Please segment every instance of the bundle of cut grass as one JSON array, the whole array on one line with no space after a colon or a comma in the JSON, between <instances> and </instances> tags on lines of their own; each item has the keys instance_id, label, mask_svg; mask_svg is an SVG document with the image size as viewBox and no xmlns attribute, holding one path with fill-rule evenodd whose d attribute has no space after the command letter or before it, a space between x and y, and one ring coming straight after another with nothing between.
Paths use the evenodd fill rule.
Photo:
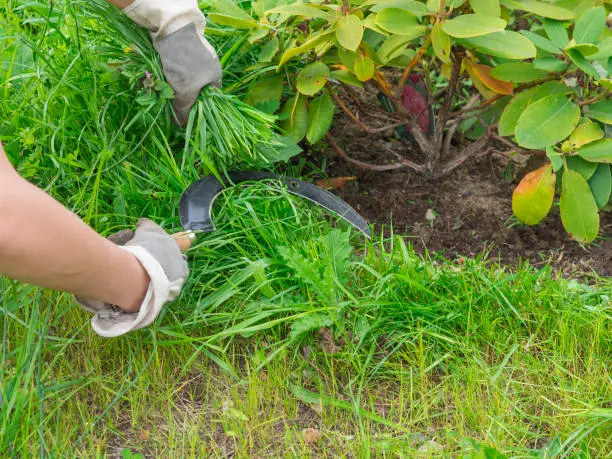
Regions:
<instances>
[{"instance_id":1,"label":"bundle of cut grass","mask_svg":"<svg viewBox=\"0 0 612 459\"><path fill-rule=\"evenodd\" d=\"M185 144L184 153L192 152L210 171L224 170L230 166L240 163L253 165L272 162L289 157L300 151L299 147L274 132L276 117L258 110L242 102L236 95L228 94L217 88L207 87L202 92L191 112L185 132ZM164 96L162 90L170 88L164 81L161 62L146 31L133 23L125 16L102 0L95 0L84 4L85 8L103 21L99 21L95 26L106 30L105 45L103 51L108 57L119 61L123 72L132 78L135 86L142 86L143 76L147 81L146 89L151 93L158 91L168 110L172 110L169 101L170 97ZM150 100L155 100L155 93Z\"/></svg>"},{"instance_id":2,"label":"bundle of cut grass","mask_svg":"<svg viewBox=\"0 0 612 459\"><path fill-rule=\"evenodd\" d=\"M213 170L215 165L226 166L239 162L258 163L270 161L269 153L284 146L280 139L273 131L273 127L276 120L275 116L264 113L246 104L234 95L225 94L217 88L209 87L203 90L201 95L192 109L186 130L186 148L193 148L207 154L201 159L205 162L208 156L214 163L206 165Z\"/></svg>"}]
</instances>

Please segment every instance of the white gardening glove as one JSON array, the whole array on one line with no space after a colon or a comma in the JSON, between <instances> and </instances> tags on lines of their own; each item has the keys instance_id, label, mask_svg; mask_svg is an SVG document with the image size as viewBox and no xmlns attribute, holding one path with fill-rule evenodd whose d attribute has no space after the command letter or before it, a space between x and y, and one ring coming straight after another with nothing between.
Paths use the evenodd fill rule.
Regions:
<instances>
[{"instance_id":1,"label":"white gardening glove","mask_svg":"<svg viewBox=\"0 0 612 459\"><path fill-rule=\"evenodd\" d=\"M100 301L76 297L77 302L85 309L95 314L92 320L92 326L95 332L104 337L116 337L124 334L150 325L156 318L165 304L174 300L179 294L189 274L186 258L180 251L176 241L159 226L147 219L142 219L138 222L135 233L127 229L108 238L133 255L138 259L151 279L149 287L139 311L135 313L126 313L117 307Z\"/></svg>"},{"instance_id":2,"label":"white gardening glove","mask_svg":"<svg viewBox=\"0 0 612 459\"><path fill-rule=\"evenodd\" d=\"M187 122L190 110L203 88L210 84L220 86L222 71L218 57L214 49L203 36L206 23L205 17L198 7L197 0L136 0L122 11L138 24L148 29L162 61L164 75L176 94L173 103L178 123L183 127Z\"/></svg>"}]
</instances>

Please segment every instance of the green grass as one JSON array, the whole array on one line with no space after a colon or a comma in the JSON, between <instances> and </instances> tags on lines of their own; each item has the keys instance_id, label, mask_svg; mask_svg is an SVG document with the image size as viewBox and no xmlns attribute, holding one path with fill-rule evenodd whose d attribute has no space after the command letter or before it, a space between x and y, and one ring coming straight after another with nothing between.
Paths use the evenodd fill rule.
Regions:
<instances>
[{"instance_id":1,"label":"green grass","mask_svg":"<svg viewBox=\"0 0 612 459\"><path fill-rule=\"evenodd\" d=\"M88 319L67 294L44 291L0 277L1 355L0 456L116 456L123 448L153 456L279 456L296 455L415 456L428 440L441 448L434 456L494 457L494 449L511 457L609 457L612 414L610 323L612 281L592 276L588 284L560 278L549 268L538 270L525 264L511 270L481 259L450 262L438 254L417 255L406 237L378 238L368 244L346 227L270 184L230 191L214 206L218 231L201 237L189 255L191 276L181 299L167 308L153 327L110 341L93 335ZM150 216L169 230L178 230L177 201L184 187L210 170L201 160L202 150L192 149L183 156L185 139L167 120L167 102L160 97L143 105L137 101L141 74L108 51L108 27L86 13L81 2L55 4L0 0L0 136L19 171L71 208L104 234L132 225L142 215ZM317 428L323 436L315 445L304 442L303 428ZM239 56L227 63L227 82L237 82ZM235 38L219 36L218 48L232 49Z\"/></svg>"}]
</instances>

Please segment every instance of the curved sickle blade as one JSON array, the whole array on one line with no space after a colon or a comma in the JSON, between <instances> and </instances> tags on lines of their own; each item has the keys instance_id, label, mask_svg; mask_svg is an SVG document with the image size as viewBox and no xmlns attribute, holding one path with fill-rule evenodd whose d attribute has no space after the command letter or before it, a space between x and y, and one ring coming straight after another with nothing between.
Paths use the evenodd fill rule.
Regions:
<instances>
[{"instance_id":1,"label":"curved sickle blade","mask_svg":"<svg viewBox=\"0 0 612 459\"><path fill-rule=\"evenodd\" d=\"M371 238L371 233L366 220L344 201L335 195L312 184L291 178L285 178L269 172L233 172L228 174L229 179L222 183L214 176L207 176L193 183L183 194L180 199L179 210L181 224L186 231L210 232L216 230L212 218L212 206L217 196L229 187L245 182L258 181L270 179L279 181L287 187L289 192L297 196L305 198L313 202L344 219L367 237Z\"/></svg>"}]
</instances>

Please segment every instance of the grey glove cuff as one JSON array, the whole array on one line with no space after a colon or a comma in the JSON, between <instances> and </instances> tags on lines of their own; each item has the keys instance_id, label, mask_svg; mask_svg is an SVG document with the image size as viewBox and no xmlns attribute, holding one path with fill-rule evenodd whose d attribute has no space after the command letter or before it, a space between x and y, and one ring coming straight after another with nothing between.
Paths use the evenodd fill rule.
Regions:
<instances>
[{"instance_id":1,"label":"grey glove cuff","mask_svg":"<svg viewBox=\"0 0 612 459\"><path fill-rule=\"evenodd\" d=\"M100 301L76 297L76 301L85 309L95 314L92 320L92 327L97 334L106 337L114 337L122 335L130 331L148 326L156 319L165 304L174 300L178 295L189 273L185 257L181 253L175 240L171 237L160 227L151 221L143 218L138 224L135 232L121 232L113 238L118 242L127 242L121 248L127 251L137 258L149 276L150 282L148 289L139 311L135 313L126 313L117 307ZM130 234L134 236L129 238Z\"/></svg>"},{"instance_id":2,"label":"grey glove cuff","mask_svg":"<svg viewBox=\"0 0 612 459\"><path fill-rule=\"evenodd\" d=\"M149 30L154 41L162 38L180 29L189 24L197 24L202 34L206 24L206 20L204 15L199 9L197 0L136 0L122 11L135 22Z\"/></svg>"}]
</instances>

